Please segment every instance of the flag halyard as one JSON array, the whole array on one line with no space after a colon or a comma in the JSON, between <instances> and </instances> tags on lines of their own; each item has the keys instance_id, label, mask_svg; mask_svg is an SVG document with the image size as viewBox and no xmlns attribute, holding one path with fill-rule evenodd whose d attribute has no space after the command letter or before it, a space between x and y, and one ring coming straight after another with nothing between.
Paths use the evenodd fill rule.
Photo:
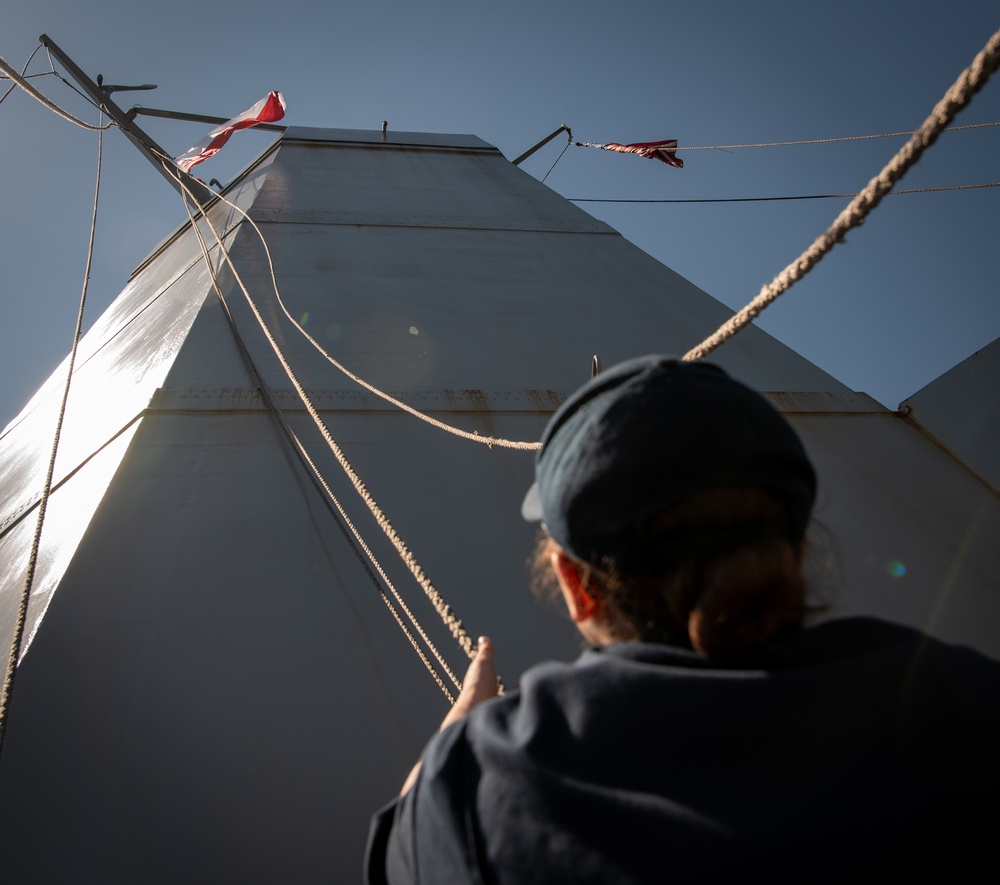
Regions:
<instances>
[{"instance_id":1,"label":"flag halyard","mask_svg":"<svg viewBox=\"0 0 1000 885\"><path fill-rule=\"evenodd\" d=\"M625 144L613 143L600 143L580 142L576 144L612 151L626 153L633 153L651 159L656 159L670 166L677 168L683 168L683 160L675 155L678 145L676 138L654 142Z\"/></svg>"}]
</instances>

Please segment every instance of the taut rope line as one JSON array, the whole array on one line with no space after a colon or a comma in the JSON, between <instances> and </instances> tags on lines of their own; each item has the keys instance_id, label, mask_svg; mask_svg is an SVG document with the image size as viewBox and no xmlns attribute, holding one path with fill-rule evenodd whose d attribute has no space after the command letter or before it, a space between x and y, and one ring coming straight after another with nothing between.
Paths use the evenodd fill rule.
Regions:
<instances>
[{"instance_id":1,"label":"taut rope line","mask_svg":"<svg viewBox=\"0 0 1000 885\"><path fill-rule=\"evenodd\" d=\"M340 515L343 522L355 538L357 544L367 557L418 634L455 687L461 692L462 684L409 608L352 521L302 444L292 430L288 427L291 439L298 452ZM453 696L414 638L380 585L372 579L386 605L418 655L449 701L454 704ZM287 427L283 414L280 418Z\"/></svg>"},{"instance_id":2,"label":"taut rope line","mask_svg":"<svg viewBox=\"0 0 1000 885\"><path fill-rule=\"evenodd\" d=\"M317 340L311 336L291 314L281 296L269 247L261 230L247 212L221 195L217 198L241 214L257 234L263 246L275 295L281 310L293 325L327 361L355 383L400 409L440 429L465 439L490 446L495 446L527 451L533 451L540 448L540 442L519 441L481 435L462 430L432 417L393 397L352 372L329 354Z\"/></svg>"},{"instance_id":3,"label":"taut rope line","mask_svg":"<svg viewBox=\"0 0 1000 885\"><path fill-rule=\"evenodd\" d=\"M441 596L349 462L337 443L288 362L267 326L209 217L203 211L202 215L219 246L221 252L267 340L286 374L330 449L350 481L405 564L458 644L470 659L474 657L475 651L472 639L464 628L461 621ZM180 177L175 174L175 178L192 201L197 202Z\"/></svg>"},{"instance_id":4,"label":"taut rope line","mask_svg":"<svg viewBox=\"0 0 1000 885\"><path fill-rule=\"evenodd\" d=\"M408 607L361 536L339 501L280 410L245 344L220 285L212 263L209 250L189 206L187 195L182 194L184 205L197 238L217 296L224 310L240 351L256 379L270 411L300 460L309 472L314 485L321 494L338 527L395 620L432 677L450 702L454 704L454 697L411 633L359 551L359 545L383 580L419 635L457 689L461 691L461 683ZM346 523L357 543L352 541L345 528ZM342 521L331 508L331 502L340 514Z\"/></svg>"},{"instance_id":5,"label":"taut rope line","mask_svg":"<svg viewBox=\"0 0 1000 885\"><path fill-rule=\"evenodd\" d=\"M934 142L955 116L985 84L1000 64L1000 30L998 30L936 105L925 122L887 164L837 217L831 225L812 245L765 286L755 298L711 335L684 355L683 360L696 360L705 357L747 325L781 294L811 270L854 227L861 224L866 217Z\"/></svg>"},{"instance_id":6,"label":"taut rope line","mask_svg":"<svg viewBox=\"0 0 1000 885\"><path fill-rule=\"evenodd\" d=\"M65 385L56 424L51 452L38 508L38 514L30 551L24 586L21 597L0 700L0 758L2 753L6 727L7 715L14 687L30 596L36 569L42 531L53 481L54 469L81 333L92 261L100 190L104 126L87 126L98 132L98 151L95 193L84 278L72 345L69 358Z\"/></svg>"}]
</instances>

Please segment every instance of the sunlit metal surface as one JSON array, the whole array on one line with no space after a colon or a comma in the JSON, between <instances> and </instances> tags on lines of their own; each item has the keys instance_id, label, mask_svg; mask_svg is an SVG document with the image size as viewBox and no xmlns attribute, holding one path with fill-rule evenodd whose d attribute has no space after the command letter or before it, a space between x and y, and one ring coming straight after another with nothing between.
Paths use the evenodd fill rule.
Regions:
<instances>
[{"instance_id":1,"label":"sunlit metal surface","mask_svg":"<svg viewBox=\"0 0 1000 885\"><path fill-rule=\"evenodd\" d=\"M280 433L236 344L189 230L159 247L86 339L59 474L62 478L125 426L125 432L57 490L55 527L44 538L43 599L32 607L34 641L21 669L0 776L0 858L11 881L192 882L353 881L360 864L368 815L393 794L447 706ZM269 241L282 294L293 316L351 370L433 416L482 435L532 440L565 394L589 378L594 354L604 366L643 352L684 352L729 315L728 309L517 169L478 137L291 128L271 159L247 180L240 199ZM996 494L917 428L842 384L753 326L722 348L717 361L768 395L798 425L821 471L820 518L839 536L844 581L833 611L870 611L912 623L1000 655ZM539 658L573 656L577 643L568 624L526 590L525 565L534 535L517 513L532 472L532 454L470 443L435 429L362 390L318 355L278 309L261 243L235 213L217 205L238 270L342 449L471 635L490 632L508 685ZM463 657L325 448L227 268L219 276L248 352L344 506L450 664L461 673ZM26 559L32 501L48 447L58 372L0 439L6 534L0 537L0 606L9 619Z\"/></svg>"},{"instance_id":2,"label":"sunlit metal surface","mask_svg":"<svg viewBox=\"0 0 1000 885\"><path fill-rule=\"evenodd\" d=\"M842 572L842 579L829 588L833 615L852 613L872 614L916 626L950 641L972 645L1000 659L1000 598L996 577L1000 572L1000 501L994 491L898 415L884 410L867 414L794 414L790 417L805 440L822 480L815 517L830 531L833 543L821 533L815 537L818 544L829 547L834 569Z\"/></svg>"},{"instance_id":3,"label":"sunlit metal surface","mask_svg":"<svg viewBox=\"0 0 1000 885\"><path fill-rule=\"evenodd\" d=\"M134 425L158 387L185 340L205 296L211 292L211 283L194 234L189 230L178 237L172 249L132 281L81 340L53 479L55 490L44 530L44 542L35 578L22 655L27 653L38 624L86 526L115 470L126 449L121 440L134 433ZM4 491L0 521L0 635L11 636L50 451L68 363L64 362L0 436L0 486ZM251 174L230 200L250 204L266 172L266 162ZM221 232L232 226L235 210L220 203L212 213L212 222Z\"/></svg>"}]
</instances>

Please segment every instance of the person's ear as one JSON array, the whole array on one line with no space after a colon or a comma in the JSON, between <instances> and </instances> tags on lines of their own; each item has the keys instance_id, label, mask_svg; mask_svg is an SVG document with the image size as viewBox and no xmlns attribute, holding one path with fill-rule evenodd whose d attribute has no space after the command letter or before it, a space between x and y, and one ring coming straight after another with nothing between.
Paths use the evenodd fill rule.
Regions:
<instances>
[{"instance_id":1,"label":"person's ear","mask_svg":"<svg viewBox=\"0 0 1000 885\"><path fill-rule=\"evenodd\" d=\"M576 562L560 550L552 553L551 565L556 574L567 609L573 622L578 624L601 616L603 609L601 598L592 591L585 581Z\"/></svg>"}]
</instances>

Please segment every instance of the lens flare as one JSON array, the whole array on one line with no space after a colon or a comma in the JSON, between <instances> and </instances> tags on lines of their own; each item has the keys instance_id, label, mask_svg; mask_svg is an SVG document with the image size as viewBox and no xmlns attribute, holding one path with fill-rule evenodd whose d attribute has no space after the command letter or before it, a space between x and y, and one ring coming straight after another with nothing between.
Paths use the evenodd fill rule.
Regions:
<instances>
[{"instance_id":1,"label":"lens flare","mask_svg":"<svg viewBox=\"0 0 1000 885\"><path fill-rule=\"evenodd\" d=\"M906 567L900 560L892 560L887 563L886 568L887 574L892 577L903 577L906 573Z\"/></svg>"}]
</instances>

